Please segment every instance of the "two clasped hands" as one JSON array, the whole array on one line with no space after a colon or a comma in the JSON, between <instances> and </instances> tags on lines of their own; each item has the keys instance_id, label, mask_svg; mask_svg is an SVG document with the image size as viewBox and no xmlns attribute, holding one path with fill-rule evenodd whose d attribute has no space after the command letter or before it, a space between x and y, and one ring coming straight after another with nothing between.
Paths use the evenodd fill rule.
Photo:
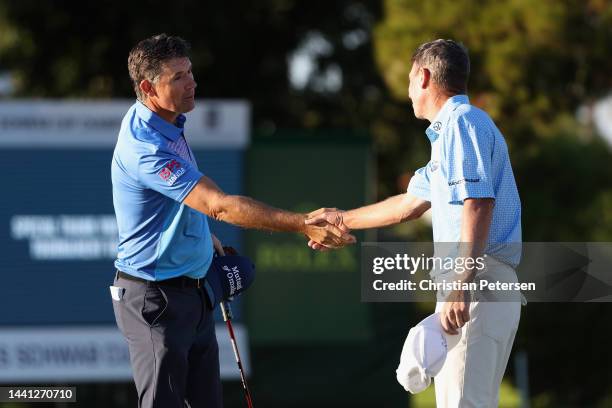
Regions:
<instances>
[{"instance_id":1,"label":"two clasped hands","mask_svg":"<svg viewBox=\"0 0 612 408\"><path fill-rule=\"evenodd\" d=\"M350 229L344 224L343 215L343 211L336 208L322 208L307 214L305 221L307 228L306 236L309 240L307 245L312 249L320 251L326 251L332 249L337 249L356 242L355 237L350 234Z\"/></svg>"}]
</instances>

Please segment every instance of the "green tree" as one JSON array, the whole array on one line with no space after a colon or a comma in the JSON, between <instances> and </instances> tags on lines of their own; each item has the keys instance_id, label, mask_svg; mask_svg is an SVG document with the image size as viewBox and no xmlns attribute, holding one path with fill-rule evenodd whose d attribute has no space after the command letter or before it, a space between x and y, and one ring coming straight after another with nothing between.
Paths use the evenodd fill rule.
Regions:
<instances>
[{"instance_id":1,"label":"green tree","mask_svg":"<svg viewBox=\"0 0 612 408\"><path fill-rule=\"evenodd\" d=\"M536 2L525 0L472 2L468 0L450 2L441 0L428 2L389 0L385 2L385 17L375 28L374 34L377 63L393 95L399 99L406 99L411 54L419 44L437 38L453 38L468 45L472 62L472 72L469 86L472 102L488 111L499 125L509 144L521 194L525 203L525 238L529 240L603 240L612 238L612 224L605 214L611 211L612 169L606 164L611 155L592 130L579 124L575 118L575 112L581 104L588 104L609 92L612 85L612 60L608 55L608 46L612 41L612 4L602 1L544 1Z\"/></svg>"}]
</instances>

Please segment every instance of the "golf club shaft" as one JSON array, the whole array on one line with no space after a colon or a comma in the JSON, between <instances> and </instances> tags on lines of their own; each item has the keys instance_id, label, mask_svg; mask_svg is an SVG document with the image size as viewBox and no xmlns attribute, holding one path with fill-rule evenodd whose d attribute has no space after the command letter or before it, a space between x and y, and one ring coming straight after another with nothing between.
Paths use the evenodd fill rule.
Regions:
<instances>
[{"instance_id":1,"label":"golf club shaft","mask_svg":"<svg viewBox=\"0 0 612 408\"><path fill-rule=\"evenodd\" d=\"M220 303L222 315L228 329L232 346L237 364L239 369L243 389L245 394L245 398L247 402L248 408L253 408L253 404L252 399L244 371L233 328L231 321L232 317L233 317L229 303L224 301Z\"/></svg>"}]
</instances>

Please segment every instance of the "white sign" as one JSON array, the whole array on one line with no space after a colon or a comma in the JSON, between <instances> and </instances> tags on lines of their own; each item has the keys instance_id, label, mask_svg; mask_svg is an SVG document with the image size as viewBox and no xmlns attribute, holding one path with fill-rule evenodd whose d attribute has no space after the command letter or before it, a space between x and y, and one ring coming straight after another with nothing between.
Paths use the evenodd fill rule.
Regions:
<instances>
[{"instance_id":1,"label":"white sign","mask_svg":"<svg viewBox=\"0 0 612 408\"><path fill-rule=\"evenodd\" d=\"M21 99L23 100L0 101L0 147L54 148L67 147L114 147L123 117L134 101L126 100L37 100ZM196 100L196 106L194 110L186 114L185 134L191 148L206 147L244 148L249 145L250 107L248 102L236 100Z\"/></svg>"},{"instance_id":2,"label":"white sign","mask_svg":"<svg viewBox=\"0 0 612 408\"><path fill-rule=\"evenodd\" d=\"M0 382L13 384L36 383L80 382L99 381L132 381L127 343L117 328L112 326L95 327L85 326L83 327L43 327L21 328L0 328ZM238 380L240 377L225 324L216 324L216 333L219 346L221 379ZM234 328L246 373L248 375L250 367L247 333L246 327L235 323Z\"/></svg>"},{"instance_id":3,"label":"white sign","mask_svg":"<svg viewBox=\"0 0 612 408\"><path fill-rule=\"evenodd\" d=\"M10 235L15 240L22 240L28 242L30 258L37 261L62 260L98 260L115 259L117 255L118 233L115 215L109 214L95 215L91 214L75 215L61 215L13 215L10 220Z\"/></svg>"}]
</instances>

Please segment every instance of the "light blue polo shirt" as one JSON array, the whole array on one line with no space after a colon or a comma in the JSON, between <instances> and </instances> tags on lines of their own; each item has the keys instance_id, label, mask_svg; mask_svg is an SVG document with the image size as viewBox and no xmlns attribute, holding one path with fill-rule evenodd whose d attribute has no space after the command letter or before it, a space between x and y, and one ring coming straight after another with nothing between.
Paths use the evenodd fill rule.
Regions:
<instances>
[{"instance_id":1,"label":"light blue polo shirt","mask_svg":"<svg viewBox=\"0 0 612 408\"><path fill-rule=\"evenodd\" d=\"M489 242L485 253L514 267L518 265L521 255L521 204L504 138L490 117L483 111L471 105L466 95L457 95L448 99L427 129L426 134L431 143L431 158L427 165L417 171L410 181L407 192L431 202L433 235L435 243L460 243L463 203L466 198L495 198L495 204L489 236Z\"/></svg>"},{"instance_id":2,"label":"light blue polo shirt","mask_svg":"<svg viewBox=\"0 0 612 408\"><path fill-rule=\"evenodd\" d=\"M194 278L205 277L213 256L213 246L207 216L186 206L182 202L203 175L198 169L192 153L182 139L185 116L179 115L175 124L169 123L137 101L128 111L123 119L112 161L111 169L113 192L113 200L119 232L118 255L114 265L120 271L149 280L162 280L183 275ZM177 146L183 146L187 153L179 154Z\"/></svg>"}]
</instances>

